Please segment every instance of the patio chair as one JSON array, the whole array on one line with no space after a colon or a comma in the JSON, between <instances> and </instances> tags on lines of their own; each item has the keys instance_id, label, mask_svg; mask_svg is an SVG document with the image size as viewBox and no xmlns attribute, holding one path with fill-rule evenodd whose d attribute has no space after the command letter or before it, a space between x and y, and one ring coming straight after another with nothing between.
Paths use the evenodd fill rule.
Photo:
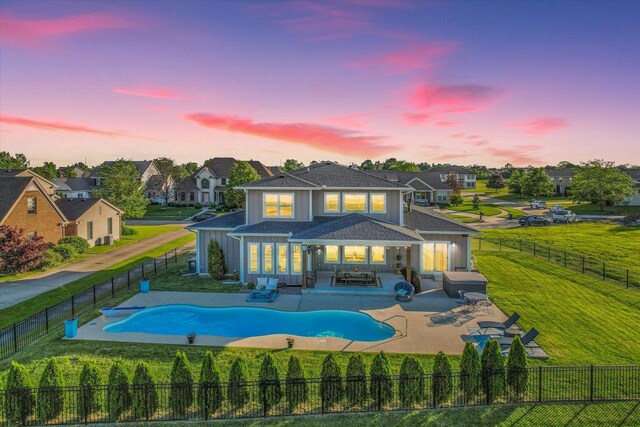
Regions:
<instances>
[{"instance_id":1,"label":"patio chair","mask_svg":"<svg viewBox=\"0 0 640 427\"><path fill-rule=\"evenodd\" d=\"M539 333L536 328L531 328L525 335L521 337L522 344L526 346L528 344L534 340ZM514 339L515 338L509 337L500 337L497 342L503 347L507 347L511 345Z\"/></svg>"},{"instance_id":2,"label":"patio chair","mask_svg":"<svg viewBox=\"0 0 640 427\"><path fill-rule=\"evenodd\" d=\"M402 302L410 302L415 291L413 285L405 281L396 283L394 290L396 293L396 300Z\"/></svg>"},{"instance_id":3,"label":"patio chair","mask_svg":"<svg viewBox=\"0 0 640 427\"><path fill-rule=\"evenodd\" d=\"M257 279L258 288L251 291L248 298L247 297L247 302L272 302L276 299L277 291L278 278L269 278L261 277Z\"/></svg>"},{"instance_id":4,"label":"patio chair","mask_svg":"<svg viewBox=\"0 0 640 427\"><path fill-rule=\"evenodd\" d=\"M518 321L520 317L519 313L515 312L504 322L490 321L482 321L478 322L479 330L487 329L492 328L503 330L509 329L512 326Z\"/></svg>"}]
</instances>

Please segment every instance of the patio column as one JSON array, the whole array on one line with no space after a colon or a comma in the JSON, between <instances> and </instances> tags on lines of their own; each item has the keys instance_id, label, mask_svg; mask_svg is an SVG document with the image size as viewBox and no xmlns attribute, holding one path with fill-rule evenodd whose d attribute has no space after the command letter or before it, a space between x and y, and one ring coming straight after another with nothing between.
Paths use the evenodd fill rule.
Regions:
<instances>
[{"instance_id":1,"label":"patio column","mask_svg":"<svg viewBox=\"0 0 640 427\"><path fill-rule=\"evenodd\" d=\"M302 254L302 287L303 289L307 287L307 251L303 249Z\"/></svg>"},{"instance_id":2,"label":"patio column","mask_svg":"<svg viewBox=\"0 0 640 427\"><path fill-rule=\"evenodd\" d=\"M411 283L411 277L412 273L411 268L411 262L412 246L408 246L406 251L407 269L407 276L406 278L407 282Z\"/></svg>"}]
</instances>

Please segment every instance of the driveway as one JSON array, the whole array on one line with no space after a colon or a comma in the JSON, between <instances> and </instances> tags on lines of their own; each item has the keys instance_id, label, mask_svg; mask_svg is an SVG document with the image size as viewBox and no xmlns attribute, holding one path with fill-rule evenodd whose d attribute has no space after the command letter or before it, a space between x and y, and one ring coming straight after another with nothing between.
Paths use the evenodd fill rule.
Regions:
<instances>
[{"instance_id":1,"label":"driveway","mask_svg":"<svg viewBox=\"0 0 640 427\"><path fill-rule=\"evenodd\" d=\"M98 271L105 269L140 254L144 253L164 244L189 234L187 230L181 229L162 234L106 252L99 254L90 254L84 259L49 270L45 272L35 274L18 280L0 283L0 309L6 308L58 287L62 286Z\"/></svg>"}]
</instances>

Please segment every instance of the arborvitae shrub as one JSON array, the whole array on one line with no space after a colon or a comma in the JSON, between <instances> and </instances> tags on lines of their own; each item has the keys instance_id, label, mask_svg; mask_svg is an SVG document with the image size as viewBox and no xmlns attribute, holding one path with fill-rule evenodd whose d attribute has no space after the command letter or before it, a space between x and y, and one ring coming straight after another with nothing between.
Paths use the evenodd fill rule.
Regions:
<instances>
[{"instance_id":1,"label":"arborvitae shrub","mask_svg":"<svg viewBox=\"0 0 640 427\"><path fill-rule=\"evenodd\" d=\"M325 408L337 403L342 399L344 391L342 373L340 367L331 353L324 358L322 366L321 375L322 382L321 387L321 396L323 404Z\"/></svg>"},{"instance_id":2,"label":"arborvitae shrub","mask_svg":"<svg viewBox=\"0 0 640 427\"><path fill-rule=\"evenodd\" d=\"M29 373L26 367L16 362L11 362L6 384L5 405L5 414L10 424L25 425L27 419L33 412L35 404L35 400L31 390L32 386L30 379Z\"/></svg>"},{"instance_id":3,"label":"arborvitae shrub","mask_svg":"<svg viewBox=\"0 0 640 427\"><path fill-rule=\"evenodd\" d=\"M473 400L477 395L479 390L481 366L480 363L480 358L472 342L467 342L465 345L460 364L460 381L459 386L467 402Z\"/></svg>"},{"instance_id":4,"label":"arborvitae shrub","mask_svg":"<svg viewBox=\"0 0 640 427\"><path fill-rule=\"evenodd\" d=\"M209 415L219 410L224 399L221 385L220 374L211 351L207 351L201 367L197 397L198 408L203 417L208 418Z\"/></svg>"},{"instance_id":5,"label":"arborvitae shrub","mask_svg":"<svg viewBox=\"0 0 640 427\"><path fill-rule=\"evenodd\" d=\"M278 404L282 398L283 395L280 382L278 370L271 355L267 354L264 358L259 373L259 394L260 404L265 405L265 409L268 411L274 406Z\"/></svg>"},{"instance_id":6,"label":"arborvitae shrub","mask_svg":"<svg viewBox=\"0 0 640 427\"><path fill-rule=\"evenodd\" d=\"M371 367L370 374L370 393L372 398L378 406L384 405L392 400L393 396L393 383L391 379L390 366L387 356L382 351L374 356Z\"/></svg>"},{"instance_id":7,"label":"arborvitae shrub","mask_svg":"<svg viewBox=\"0 0 640 427\"><path fill-rule=\"evenodd\" d=\"M366 401L368 396L367 389L366 369L364 359L362 355L358 353L353 353L349 359L346 371L345 386L345 395L348 402L352 405L362 406Z\"/></svg>"},{"instance_id":8,"label":"arborvitae shrub","mask_svg":"<svg viewBox=\"0 0 640 427\"><path fill-rule=\"evenodd\" d=\"M247 385L248 378L246 364L243 358L237 357L232 364L230 372L228 388L228 399L235 408L240 408L246 405L250 398L250 394Z\"/></svg>"},{"instance_id":9,"label":"arborvitae shrub","mask_svg":"<svg viewBox=\"0 0 640 427\"><path fill-rule=\"evenodd\" d=\"M39 382L37 404L36 412L39 419L45 421L49 421L58 417L62 412L64 408L64 393L63 395L64 380L62 372L56 359L52 358L48 362L42 374Z\"/></svg>"},{"instance_id":10,"label":"arborvitae shrub","mask_svg":"<svg viewBox=\"0 0 640 427\"><path fill-rule=\"evenodd\" d=\"M292 355L289 360L286 376L285 391L287 401L290 411L294 411L299 405L308 401L308 388L305 373L298 358Z\"/></svg>"},{"instance_id":11,"label":"arborvitae shrub","mask_svg":"<svg viewBox=\"0 0 640 427\"><path fill-rule=\"evenodd\" d=\"M117 421L121 415L129 410L131 405L131 395L128 375L125 367L122 361L118 360L113 365L109 373L107 393L107 408L110 420L113 421Z\"/></svg>"},{"instance_id":12,"label":"arborvitae shrub","mask_svg":"<svg viewBox=\"0 0 640 427\"><path fill-rule=\"evenodd\" d=\"M79 385L77 403L77 412L79 417L84 421L88 421L90 419L91 415L101 410L103 402L103 396L101 390L99 388L102 382L99 372L95 366L85 363L80 374L79 381Z\"/></svg>"},{"instance_id":13,"label":"arborvitae shrub","mask_svg":"<svg viewBox=\"0 0 640 427\"><path fill-rule=\"evenodd\" d=\"M211 240L208 246L208 272L214 279L219 280L223 279L226 272L226 266L224 254L223 250L221 246L217 240Z\"/></svg>"},{"instance_id":14,"label":"arborvitae shrub","mask_svg":"<svg viewBox=\"0 0 640 427\"><path fill-rule=\"evenodd\" d=\"M516 336L511 345L507 361L507 383L511 392L516 400L520 400L522 396L526 391L528 383L527 357L526 350L519 336Z\"/></svg>"},{"instance_id":15,"label":"arborvitae shrub","mask_svg":"<svg viewBox=\"0 0 640 427\"><path fill-rule=\"evenodd\" d=\"M169 398L170 407L175 415L184 419L193 402L193 380L190 368L189 362L184 352L177 351L174 361L171 373L171 382Z\"/></svg>"},{"instance_id":16,"label":"arborvitae shrub","mask_svg":"<svg viewBox=\"0 0 640 427\"><path fill-rule=\"evenodd\" d=\"M503 358L501 354L501 349L497 340L491 339L486 343L481 355L482 385L488 402L491 403L504 394L505 390L505 371Z\"/></svg>"},{"instance_id":17,"label":"arborvitae shrub","mask_svg":"<svg viewBox=\"0 0 640 427\"><path fill-rule=\"evenodd\" d=\"M154 415L158 408L159 402L158 392L148 364L144 362L139 362L136 367L132 382L132 412L136 419L141 419L148 420Z\"/></svg>"},{"instance_id":18,"label":"arborvitae shrub","mask_svg":"<svg viewBox=\"0 0 640 427\"><path fill-rule=\"evenodd\" d=\"M438 406L439 405L447 401L451 394L452 389L451 366L448 357L443 352L439 352L434 360L433 375L433 392L434 400Z\"/></svg>"},{"instance_id":19,"label":"arborvitae shrub","mask_svg":"<svg viewBox=\"0 0 640 427\"><path fill-rule=\"evenodd\" d=\"M406 356L401 366L399 380L399 396L403 407L411 407L422 402L425 396L425 388L424 369L418 360L412 356Z\"/></svg>"}]
</instances>

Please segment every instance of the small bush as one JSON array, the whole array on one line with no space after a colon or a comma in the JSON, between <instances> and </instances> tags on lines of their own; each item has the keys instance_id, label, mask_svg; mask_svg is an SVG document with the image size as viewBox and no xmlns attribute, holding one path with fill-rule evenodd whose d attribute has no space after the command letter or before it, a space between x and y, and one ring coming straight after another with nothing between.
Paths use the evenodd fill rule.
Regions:
<instances>
[{"instance_id":1,"label":"small bush","mask_svg":"<svg viewBox=\"0 0 640 427\"><path fill-rule=\"evenodd\" d=\"M51 244L45 242L42 236L36 236L30 237L25 235L24 229L13 227L6 225L0 225L0 248L3 248L0 252L0 272L18 273L22 273L38 267L42 264L44 252Z\"/></svg>"},{"instance_id":2,"label":"small bush","mask_svg":"<svg viewBox=\"0 0 640 427\"><path fill-rule=\"evenodd\" d=\"M248 378L246 365L244 359L238 356L234 361L231 367L228 388L228 398L231 404L236 408L241 408L247 404L250 398L249 389L248 391L247 384Z\"/></svg>"},{"instance_id":3,"label":"small bush","mask_svg":"<svg viewBox=\"0 0 640 427\"><path fill-rule=\"evenodd\" d=\"M518 401L526 391L528 383L528 375L526 350L519 336L516 336L511 345L507 362L507 376L506 380L511 392Z\"/></svg>"},{"instance_id":4,"label":"small bush","mask_svg":"<svg viewBox=\"0 0 640 427\"><path fill-rule=\"evenodd\" d=\"M199 203L198 202L194 203L193 207L196 209L201 209L202 207L203 206Z\"/></svg>"},{"instance_id":5,"label":"small bush","mask_svg":"<svg viewBox=\"0 0 640 427\"><path fill-rule=\"evenodd\" d=\"M342 373L340 367L331 353L324 358L321 373L322 382L321 389L321 394L323 407L326 408L342 400L344 392Z\"/></svg>"},{"instance_id":6,"label":"small bush","mask_svg":"<svg viewBox=\"0 0 640 427\"><path fill-rule=\"evenodd\" d=\"M362 355L358 353L353 353L349 359L346 371L345 390L346 400L352 405L363 406L367 399L367 392L366 369L364 359Z\"/></svg>"},{"instance_id":7,"label":"small bush","mask_svg":"<svg viewBox=\"0 0 640 427\"><path fill-rule=\"evenodd\" d=\"M112 366L109 375L107 393L107 409L110 421L117 421L120 417L123 414L129 410L131 406L131 394L129 386L129 378L122 360L117 360Z\"/></svg>"},{"instance_id":8,"label":"small bush","mask_svg":"<svg viewBox=\"0 0 640 427\"><path fill-rule=\"evenodd\" d=\"M64 260L62 255L51 248L44 250L44 255L42 261L41 268L51 268L61 264Z\"/></svg>"},{"instance_id":9,"label":"small bush","mask_svg":"<svg viewBox=\"0 0 640 427\"><path fill-rule=\"evenodd\" d=\"M491 339L486 343L481 355L482 385L487 398L487 402L492 403L498 398L504 395L505 387L505 371L503 358L501 354L501 349L497 340Z\"/></svg>"},{"instance_id":10,"label":"small bush","mask_svg":"<svg viewBox=\"0 0 640 427\"><path fill-rule=\"evenodd\" d=\"M266 354L263 360L259 373L259 393L260 403L265 406L265 410L268 411L274 406L278 404L282 398L283 394L281 388L278 370L272 357L270 354Z\"/></svg>"},{"instance_id":11,"label":"small bush","mask_svg":"<svg viewBox=\"0 0 640 427\"><path fill-rule=\"evenodd\" d=\"M128 226L123 224L121 228L121 235L124 236L128 236L137 235L138 233L138 231L132 227Z\"/></svg>"},{"instance_id":12,"label":"small bush","mask_svg":"<svg viewBox=\"0 0 640 427\"><path fill-rule=\"evenodd\" d=\"M64 243L66 244L59 244L52 247L51 249L55 252L62 256L63 260L65 260L65 261L70 259L77 254L77 252L75 246L68 244Z\"/></svg>"},{"instance_id":13,"label":"small bush","mask_svg":"<svg viewBox=\"0 0 640 427\"><path fill-rule=\"evenodd\" d=\"M459 386L467 402L469 402L477 396L479 387L481 366L479 356L474 346L471 342L467 342L463 352L460 364L460 381Z\"/></svg>"},{"instance_id":14,"label":"small bush","mask_svg":"<svg viewBox=\"0 0 640 427\"><path fill-rule=\"evenodd\" d=\"M132 382L132 411L135 419L141 419L148 420L154 415L158 408L159 401L158 392L148 364L144 362L139 362L136 367Z\"/></svg>"},{"instance_id":15,"label":"small bush","mask_svg":"<svg viewBox=\"0 0 640 427\"><path fill-rule=\"evenodd\" d=\"M79 386L77 402L77 411L80 418L84 421L88 420L91 415L101 410L103 402L102 394L98 388L102 383L98 369L95 366L85 363L79 377Z\"/></svg>"},{"instance_id":16,"label":"small bush","mask_svg":"<svg viewBox=\"0 0 640 427\"><path fill-rule=\"evenodd\" d=\"M449 359L443 352L439 352L434 360L433 375L433 394L436 405L440 405L448 400L451 394L452 388L451 367Z\"/></svg>"},{"instance_id":17,"label":"small bush","mask_svg":"<svg viewBox=\"0 0 640 427\"><path fill-rule=\"evenodd\" d=\"M304 371L298 358L294 356L291 356L288 363L285 387L285 392L287 401L290 411L294 411L300 404L307 402L309 397L308 388Z\"/></svg>"},{"instance_id":18,"label":"small bush","mask_svg":"<svg viewBox=\"0 0 640 427\"><path fill-rule=\"evenodd\" d=\"M373 358L370 374L370 393L372 398L377 404L379 408L391 401L393 397L393 383L391 379L390 366L387 356L382 351Z\"/></svg>"},{"instance_id":19,"label":"small bush","mask_svg":"<svg viewBox=\"0 0 640 427\"><path fill-rule=\"evenodd\" d=\"M175 414L180 417L185 417L187 412L193 401L193 380L188 360L184 352L178 351L175 357L171 373L171 385L169 397L170 407Z\"/></svg>"},{"instance_id":20,"label":"small bush","mask_svg":"<svg viewBox=\"0 0 640 427\"><path fill-rule=\"evenodd\" d=\"M32 386L27 368L23 365L12 361L7 378L5 394L6 398L5 403L5 414L10 424L25 425L28 417L34 412L35 400L31 390Z\"/></svg>"},{"instance_id":21,"label":"small bush","mask_svg":"<svg viewBox=\"0 0 640 427\"><path fill-rule=\"evenodd\" d=\"M425 390L424 369L418 360L412 356L406 356L404 359L400 369L399 384L399 395L403 408L409 408L422 402L425 397Z\"/></svg>"},{"instance_id":22,"label":"small bush","mask_svg":"<svg viewBox=\"0 0 640 427\"><path fill-rule=\"evenodd\" d=\"M226 272L226 267L225 258L223 250L221 246L217 240L211 240L208 246L207 256L208 262L208 272L214 279L219 280L223 279Z\"/></svg>"},{"instance_id":23,"label":"small bush","mask_svg":"<svg viewBox=\"0 0 640 427\"><path fill-rule=\"evenodd\" d=\"M64 397L63 393L64 381L62 372L56 359L52 357L47 364L40 378L38 391L37 406L36 410L38 418L45 421L49 421L55 419L62 413L64 406Z\"/></svg>"},{"instance_id":24,"label":"small bush","mask_svg":"<svg viewBox=\"0 0 640 427\"><path fill-rule=\"evenodd\" d=\"M71 245L75 248L77 253L82 254L87 252L89 248L89 243L83 238L79 236L66 236L68 237L61 238L58 242L58 244L67 244Z\"/></svg>"},{"instance_id":25,"label":"small bush","mask_svg":"<svg viewBox=\"0 0 640 427\"><path fill-rule=\"evenodd\" d=\"M211 351L207 351L201 367L199 382L199 387L197 393L197 403L201 414L206 417L210 414L214 413L220 409L224 398L221 386L220 373L215 363L213 355Z\"/></svg>"}]
</instances>

